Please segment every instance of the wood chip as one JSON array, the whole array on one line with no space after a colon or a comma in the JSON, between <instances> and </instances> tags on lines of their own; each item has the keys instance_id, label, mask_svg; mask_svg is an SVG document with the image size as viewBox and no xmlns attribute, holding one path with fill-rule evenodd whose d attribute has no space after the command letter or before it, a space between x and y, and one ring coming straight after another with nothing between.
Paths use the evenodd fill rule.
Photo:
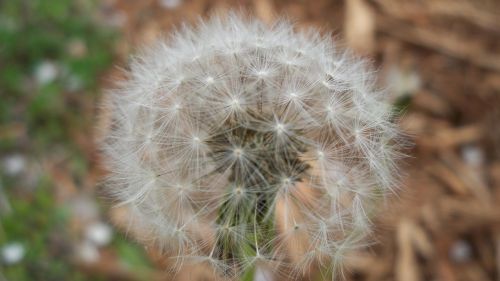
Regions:
<instances>
[{"instance_id":1,"label":"wood chip","mask_svg":"<svg viewBox=\"0 0 500 281\"><path fill-rule=\"evenodd\" d=\"M270 0L254 0L254 8L256 16L260 19L267 24L272 24L275 18L275 11L273 5Z\"/></svg>"},{"instance_id":2,"label":"wood chip","mask_svg":"<svg viewBox=\"0 0 500 281\"><path fill-rule=\"evenodd\" d=\"M344 28L345 37L349 46L354 50L361 54L372 54L375 48L375 15L370 6L363 0L347 0L345 8L346 9L345 14L346 14Z\"/></svg>"},{"instance_id":3,"label":"wood chip","mask_svg":"<svg viewBox=\"0 0 500 281\"><path fill-rule=\"evenodd\" d=\"M444 128L438 131L434 132L434 134L430 136L427 136L417 139L418 144L428 149L437 149L441 150L455 147L459 145L467 144L481 140L484 134L481 126L477 125L470 125L457 128Z\"/></svg>"},{"instance_id":4,"label":"wood chip","mask_svg":"<svg viewBox=\"0 0 500 281\"><path fill-rule=\"evenodd\" d=\"M466 38L453 37L449 32L430 30L403 22L392 18L380 15L376 20L378 30L407 42L429 48L455 58L469 62L484 68L496 71L500 71L500 55L493 53L484 52L485 47L476 42L472 42Z\"/></svg>"},{"instance_id":5,"label":"wood chip","mask_svg":"<svg viewBox=\"0 0 500 281\"><path fill-rule=\"evenodd\" d=\"M412 234L414 230L414 225L412 221L408 219L403 218L400 222L397 229L397 243L398 251L396 263L395 268L395 280L400 281L416 281L420 280L420 271L418 267L415 253L414 249L412 245Z\"/></svg>"}]
</instances>

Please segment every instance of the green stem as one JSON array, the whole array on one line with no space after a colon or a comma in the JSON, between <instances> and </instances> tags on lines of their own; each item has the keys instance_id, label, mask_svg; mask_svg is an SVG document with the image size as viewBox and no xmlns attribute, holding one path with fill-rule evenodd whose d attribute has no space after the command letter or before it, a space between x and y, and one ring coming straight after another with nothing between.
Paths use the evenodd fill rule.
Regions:
<instances>
[{"instance_id":1,"label":"green stem","mask_svg":"<svg viewBox=\"0 0 500 281\"><path fill-rule=\"evenodd\" d=\"M255 271L256 269L254 265L250 267L244 272L244 273L241 278L241 281L253 281L254 279Z\"/></svg>"}]
</instances>

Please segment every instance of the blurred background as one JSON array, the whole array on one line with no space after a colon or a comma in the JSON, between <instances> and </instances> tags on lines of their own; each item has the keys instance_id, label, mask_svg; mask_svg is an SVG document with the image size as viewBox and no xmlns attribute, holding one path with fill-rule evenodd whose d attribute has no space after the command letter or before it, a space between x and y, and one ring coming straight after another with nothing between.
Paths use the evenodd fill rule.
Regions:
<instances>
[{"instance_id":1,"label":"blurred background","mask_svg":"<svg viewBox=\"0 0 500 281\"><path fill-rule=\"evenodd\" d=\"M120 215L99 189L99 182L104 173L99 164L99 155L94 143L98 123L99 102L106 90L123 76L120 69L126 67L129 57L139 48L183 22L194 22L199 17L215 12L223 13L231 9L245 10L268 23L281 16L292 18L299 28L316 27L327 33L331 31L340 44L371 60L378 70L381 86L385 87L400 113L400 125L415 145L406 152L410 156L404 163L405 178L399 195L394 197L375 221L375 244L365 251L354 253L344 270L345 280L390 281L419 281L500 280L500 2L496 0L233 0L107 0L97 1L75 0L0 0L0 281L37 280L210 280L202 270L188 269L173 277L165 271L167 264L155 251L138 245L120 229Z\"/></svg>"}]
</instances>

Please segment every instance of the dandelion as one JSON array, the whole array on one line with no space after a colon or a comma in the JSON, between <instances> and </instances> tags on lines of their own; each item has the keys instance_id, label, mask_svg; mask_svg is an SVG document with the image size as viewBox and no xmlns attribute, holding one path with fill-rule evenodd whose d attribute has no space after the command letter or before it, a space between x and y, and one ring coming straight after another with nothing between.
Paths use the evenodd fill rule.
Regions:
<instances>
[{"instance_id":1,"label":"dandelion","mask_svg":"<svg viewBox=\"0 0 500 281\"><path fill-rule=\"evenodd\" d=\"M106 107L111 113L112 123L101 144L110 174L106 186L120 205L125 205L131 210L130 223L138 223L147 234L144 242L154 244L181 265L186 262L202 263L209 266L221 277L235 277L252 268L264 266L292 277L303 275L314 264L333 269L340 268L348 251L365 245L364 238L370 231L370 218L385 195L393 190L397 179L398 131L392 120L391 108L384 102L384 93L374 89L373 75L363 62L336 48L330 37L321 36L315 31L300 33L288 22L281 21L269 27L257 21L245 20L235 14L224 17L214 17L193 27L184 27L166 40L158 43L133 60L127 81L111 93Z\"/></svg>"}]
</instances>

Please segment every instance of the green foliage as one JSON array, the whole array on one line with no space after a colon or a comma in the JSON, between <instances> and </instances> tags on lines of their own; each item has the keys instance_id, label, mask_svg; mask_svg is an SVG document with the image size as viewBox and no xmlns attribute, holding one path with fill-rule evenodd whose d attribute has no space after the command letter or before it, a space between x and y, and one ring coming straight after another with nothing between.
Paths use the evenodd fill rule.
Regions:
<instances>
[{"instance_id":1,"label":"green foliage","mask_svg":"<svg viewBox=\"0 0 500 281\"><path fill-rule=\"evenodd\" d=\"M52 183L49 178L45 177L39 181L33 192L20 194L11 192L10 200L12 211L3 216L0 225L0 245L15 242L21 243L25 249L25 254L21 262L17 264L0 268L9 280L84 280L82 274L68 266L69 244L68 235L66 231L65 223L68 217L68 212L64 207L58 206L54 200L52 190Z\"/></svg>"},{"instance_id":2,"label":"green foliage","mask_svg":"<svg viewBox=\"0 0 500 281\"><path fill-rule=\"evenodd\" d=\"M135 270L137 272L145 274L151 267L151 265L143 250L141 246L132 243L127 239L119 234L113 242L113 246L116 250L120 258L120 262L124 264L129 267L133 267Z\"/></svg>"},{"instance_id":3,"label":"green foliage","mask_svg":"<svg viewBox=\"0 0 500 281\"><path fill-rule=\"evenodd\" d=\"M116 36L114 31L99 24L96 16L96 1L64 0L1 0L0 8L0 155L16 151L29 155L28 159L49 159L56 155L64 155L65 169L77 184L87 176L89 164L84 152L72 139L76 130L86 133L92 129L93 115L88 106L96 103L101 74L110 67L113 57L113 46ZM15 280L105 280L104 276L94 275L90 276L80 271L71 263L76 237L69 229L70 212L62 203L55 200L55 180L46 171L38 172L28 167L26 172L32 179L25 181L25 175L7 176L0 167L0 197L5 196L10 206L8 213L0 211L0 247L13 242L21 243L26 251L21 262L13 265L0 264L0 279ZM146 270L150 266L141 248L120 237L115 237L112 246L122 261L134 271ZM53 68L44 71L54 72L43 80L39 76L44 66Z\"/></svg>"},{"instance_id":4,"label":"green foliage","mask_svg":"<svg viewBox=\"0 0 500 281\"><path fill-rule=\"evenodd\" d=\"M44 148L50 144L63 142L68 136L71 125L83 115L83 102L94 99L101 72L107 68L112 60L112 52L113 34L110 30L97 25L93 17L95 6L92 2L64 0L45 1L41 0L4 0L0 4L0 63L4 67L0 76L0 85L2 100L0 108L0 125L5 127L8 122L25 123L29 140L34 140ZM56 68L57 74L54 78L42 83L36 79L36 73L44 63L49 63ZM71 50L76 41L81 49L79 55Z\"/></svg>"}]
</instances>

